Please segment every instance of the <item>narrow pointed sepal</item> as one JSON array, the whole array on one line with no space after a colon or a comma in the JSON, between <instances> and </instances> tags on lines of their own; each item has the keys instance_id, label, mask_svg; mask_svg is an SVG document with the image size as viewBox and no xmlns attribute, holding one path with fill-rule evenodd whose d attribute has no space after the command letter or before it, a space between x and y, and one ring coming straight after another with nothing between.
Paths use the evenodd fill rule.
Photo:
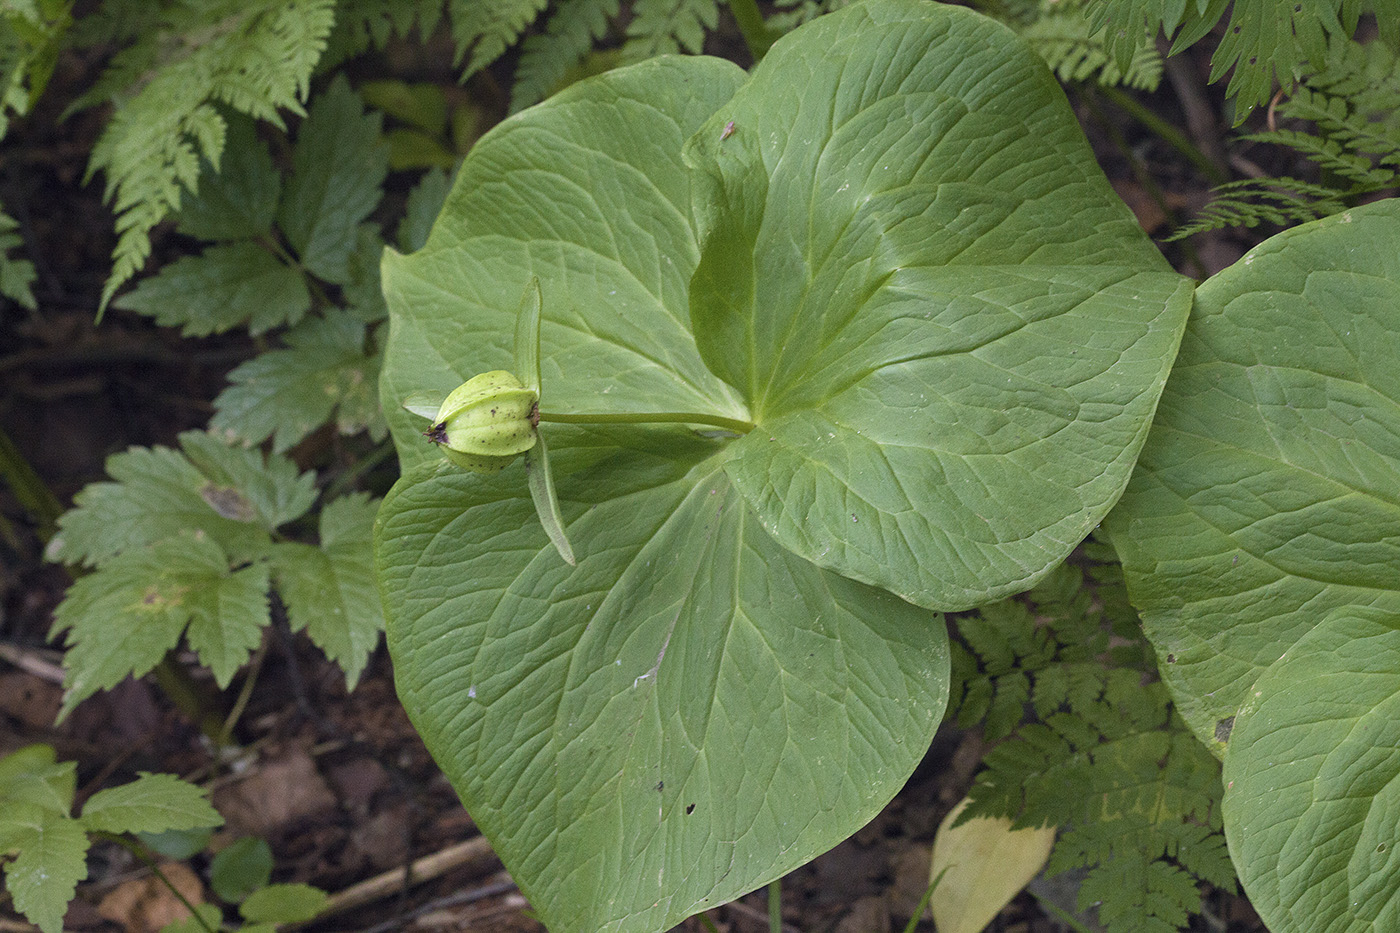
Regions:
<instances>
[{"instance_id":1,"label":"narrow pointed sepal","mask_svg":"<svg viewBox=\"0 0 1400 933\"><path fill-rule=\"evenodd\" d=\"M547 535L565 561L571 566L576 565L575 555L565 533L561 514L549 462L548 452L543 436L538 436L536 446L527 452L525 460L529 487L534 505Z\"/></svg>"}]
</instances>

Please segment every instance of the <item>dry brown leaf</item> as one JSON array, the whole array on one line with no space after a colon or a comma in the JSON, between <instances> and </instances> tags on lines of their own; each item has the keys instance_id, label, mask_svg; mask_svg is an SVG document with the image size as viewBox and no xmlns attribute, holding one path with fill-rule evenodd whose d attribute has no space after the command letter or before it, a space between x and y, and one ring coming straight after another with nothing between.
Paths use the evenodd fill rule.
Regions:
<instances>
[{"instance_id":1,"label":"dry brown leaf","mask_svg":"<svg viewBox=\"0 0 1400 933\"><path fill-rule=\"evenodd\" d=\"M190 911L160 878L153 875L120 884L105 896L98 905L98 912L106 919L120 925L129 933L155 933L167 924L190 916ZM160 874L192 904L199 904L204 902L203 886L197 875L184 864L172 862L159 865Z\"/></svg>"}]
</instances>

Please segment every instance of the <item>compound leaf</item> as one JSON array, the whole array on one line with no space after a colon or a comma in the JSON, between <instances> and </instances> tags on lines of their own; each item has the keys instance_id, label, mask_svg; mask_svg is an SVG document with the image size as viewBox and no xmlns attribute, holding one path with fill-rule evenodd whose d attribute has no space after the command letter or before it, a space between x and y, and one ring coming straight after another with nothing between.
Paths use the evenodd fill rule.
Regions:
<instances>
[{"instance_id":1,"label":"compound leaf","mask_svg":"<svg viewBox=\"0 0 1400 933\"><path fill-rule=\"evenodd\" d=\"M240 365L228 376L233 384L217 397L211 427L254 445L272 437L274 453L285 451L335 415L339 431L349 434L371 427L380 419L374 396L379 360L366 352L366 326L346 312L334 312L326 317L311 317L285 335L286 348L267 351Z\"/></svg>"},{"instance_id":2,"label":"compound leaf","mask_svg":"<svg viewBox=\"0 0 1400 933\"><path fill-rule=\"evenodd\" d=\"M164 266L157 275L142 280L138 287L113 301L116 307L153 317L162 326L182 326L185 336L201 336L223 332L245 324L254 336L279 325L296 323L311 306L311 296L301 272L281 262L263 247L249 241L212 246L199 255L184 256Z\"/></svg>"},{"instance_id":3,"label":"compound leaf","mask_svg":"<svg viewBox=\"0 0 1400 933\"><path fill-rule=\"evenodd\" d=\"M307 269L319 277L339 284L347 279L349 257L356 250L359 225L377 205L382 195L381 187L388 171L388 151L380 139L381 119L378 113L365 114L362 99L354 93L343 76L339 76L316 98L300 130L293 154L293 170L276 218Z\"/></svg>"},{"instance_id":4,"label":"compound leaf","mask_svg":"<svg viewBox=\"0 0 1400 933\"><path fill-rule=\"evenodd\" d=\"M208 163L202 167L197 194L183 194L180 202L179 229L183 234L208 240L234 240L260 237L270 232L281 193L282 179L273 162L267 145L257 137L253 120L236 115L228 120L224 151L217 172Z\"/></svg>"},{"instance_id":5,"label":"compound leaf","mask_svg":"<svg viewBox=\"0 0 1400 933\"><path fill-rule=\"evenodd\" d=\"M203 789L169 774L143 774L136 780L117 787L104 789L93 795L84 806L80 821L86 830L115 833L160 832L219 826L224 821L209 803Z\"/></svg>"},{"instance_id":6,"label":"compound leaf","mask_svg":"<svg viewBox=\"0 0 1400 933\"><path fill-rule=\"evenodd\" d=\"M231 448L203 432L187 432L179 436L184 453L164 447L134 448L107 458L106 469L113 481L87 485L75 498L75 507L59 519L59 531L46 552L51 560L98 565L124 551L185 533L205 534L222 545L234 558L245 559L261 554L268 544L270 530L303 514L315 500L314 473L299 474L292 461L275 456L266 460L257 450Z\"/></svg>"},{"instance_id":7,"label":"compound leaf","mask_svg":"<svg viewBox=\"0 0 1400 933\"><path fill-rule=\"evenodd\" d=\"M210 537L195 534L165 538L148 547L125 550L73 584L56 610L52 637L66 633L65 694L60 719L97 690L109 689L128 676L141 676L153 668L188 630L188 643L224 688L258 642L268 621L268 572L265 564L257 563L232 571L228 554Z\"/></svg>"},{"instance_id":8,"label":"compound leaf","mask_svg":"<svg viewBox=\"0 0 1400 933\"><path fill-rule=\"evenodd\" d=\"M345 671L348 689L354 686L383 630L383 618L373 576L372 527L379 502L364 495L349 495L327 502L320 515L320 547L296 543L278 543L272 553L273 572L293 630L306 630L312 641Z\"/></svg>"}]
</instances>

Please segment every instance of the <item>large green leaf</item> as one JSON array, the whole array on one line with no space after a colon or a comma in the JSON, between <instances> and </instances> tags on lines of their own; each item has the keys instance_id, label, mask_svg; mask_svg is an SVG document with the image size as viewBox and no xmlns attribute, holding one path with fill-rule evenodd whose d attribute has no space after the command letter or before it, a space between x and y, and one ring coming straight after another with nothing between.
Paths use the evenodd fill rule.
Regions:
<instances>
[{"instance_id":1,"label":"large green leaf","mask_svg":"<svg viewBox=\"0 0 1400 933\"><path fill-rule=\"evenodd\" d=\"M441 457L421 436L423 425L399 408L408 396L421 392L447 393L476 373L510 366L516 309L532 273L542 281L544 311L541 335L542 377L546 406L595 412L704 411L743 419L747 412L734 393L708 371L695 350L687 313L688 283L700 252L690 215L690 184L678 157L683 144L699 123L732 94L745 75L738 67L715 59L662 59L563 93L544 107L508 119L479 142L463 166L427 246L406 261L389 252L384 265L384 288L394 314L380 391L405 466Z\"/></svg>"},{"instance_id":2,"label":"large green leaf","mask_svg":"<svg viewBox=\"0 0 1400 933\"><path fill-rule=\"evenodd\" d=\"M1190 283L1170 270L1103 177L1061 91L1039 60L1002 26L960 9L895 0L868 3L816 21L775 46L749 81L692 140L685 154L701 180L695 195L705 243L690 299L698 346L710 368L741 393L759 427L741 442L727 470L768 530L799 555L932 608L964 609L1026 589L1062 560L1116 502L1127 481L1163 385L1189 308Z\"/></svg>"},{"instance_id":3,"label":"large green leaf","mask_svg":"<svg viewBox=\"0 0 1400 933\"><path fill-rule=\"evenodd\" d=\"M714 443L671 430L637 436L567 436L553 460L579 566L564 565L536 518L518 466L492 478L464 473L449 465L420 467L397 486L382 510L379 545L396 678L406 708L473 815L551 931L659 930L794 869L854 831L890 800L922 756L944 709L948 675L947 639L940 619L895 597L817 568L777 545L725 479Z\"/></svg>"},{"instance_id":4,"label":"large green leaf","mask_svg":"<svg viewBox=\"0 0 1400 933\"><path fill-rule=\"evenodd\" d=\"M1332 609L1355 603L1400 612L1400 397L1400 203L1391 199L1280 233L1201 286L1182 348L1137 472L1107 525L1123 561L1133 601L1140 611L1180 710L1197 735L1222 754L1236 710L1264 671Z\"/></svg>"},{"instance_id":5,"label":"large green leaf","mask_svg":"<svg viewBox=\"0 0 1400 933\"><path fill-rule=\"evenodd\" d=\"M1396 844L1396 813L1400 806L1400 653L1400 615L1370 608L1346 607L1328 614L1258 678L1238 715L1223 766L1227 789L1223 804L1227 840L1247 893L1272 933L1372 933L1400 929L1400 848Z\"/></svg>"},{"instance_id":6,"label":"large green leaf","mask_svg":"<svg viewBox=\"0 0 1400 933\"><path fill-rule=\"evenodd\" d=\"M815 567L778 546L760 527L721 471L727 443L679 428L588 430L551 425L559 497L581 562L573 571L561 561L535 516L520 464L492 477L466 474L433 458L405 477L381 509L376 547L399 689L418 729L536 908L554 930L658 930L781 875L855 831L895 794L922 755L945 706L948 671L946 632L936 615ZM666 407L743 417L745 410L699 360L687 325L686 282L698 259L680 144L744 77L733 65L706 59L652 61L578 87L507 122L478 144L425 250L385 261L386 288L394 318L383 387L389 404L410 389L451 388L467 374L507 363L524 274L545 281L543 348L545 399L562 389L595 409L624 412ZM428 442L398 419L405 460Z\"/></svg>"}]
</instances>

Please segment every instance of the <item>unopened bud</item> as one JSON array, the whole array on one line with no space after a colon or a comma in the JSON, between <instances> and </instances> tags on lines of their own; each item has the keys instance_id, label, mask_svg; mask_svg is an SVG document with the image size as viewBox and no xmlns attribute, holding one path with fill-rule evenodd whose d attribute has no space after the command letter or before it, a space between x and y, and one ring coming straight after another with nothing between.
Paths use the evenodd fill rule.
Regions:
<instances>
[{"instance_id":1,"label":"unopened bud","mask_svg":"<svg viewBox=\"0 0 1400 933\"><path fill-rule=\"evenodd\" d=\"M475 376L449 394L442 404L432 426L424 435L442 447L444 455L459 466L478 472L495 472L506 467L516 456L535 446L538 414L538 394L524 387L514 376L505 371L492 371Z\"/></svg>"}]
</instances>

